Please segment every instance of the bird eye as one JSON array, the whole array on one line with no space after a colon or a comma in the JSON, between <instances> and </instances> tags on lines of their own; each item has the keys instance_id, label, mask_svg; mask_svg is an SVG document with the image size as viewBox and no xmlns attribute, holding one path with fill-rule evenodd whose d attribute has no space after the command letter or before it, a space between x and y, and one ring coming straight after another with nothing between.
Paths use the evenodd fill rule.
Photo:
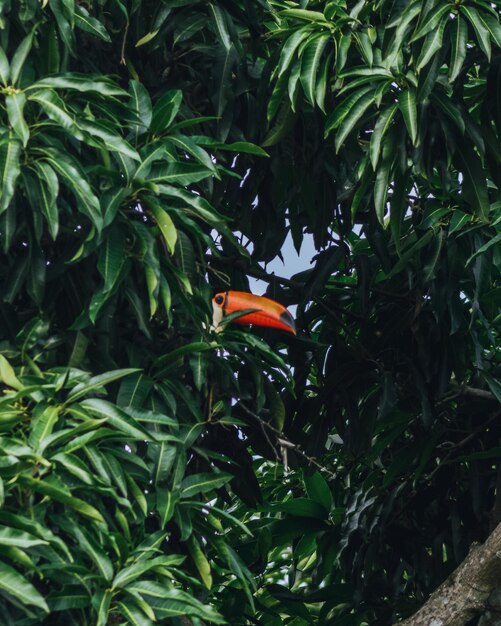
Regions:
<instances>
[{"instance_id":1,"label":"bird eye","mask_svg":"<svg viewBox=\"0 0 501 626\"><path fill-rule=\"evenodd\" d=\"M215 299L216 304L220 305L223 304L224 300L224 297L220 294L216 296Z\"/></svg>"}]
</instances>

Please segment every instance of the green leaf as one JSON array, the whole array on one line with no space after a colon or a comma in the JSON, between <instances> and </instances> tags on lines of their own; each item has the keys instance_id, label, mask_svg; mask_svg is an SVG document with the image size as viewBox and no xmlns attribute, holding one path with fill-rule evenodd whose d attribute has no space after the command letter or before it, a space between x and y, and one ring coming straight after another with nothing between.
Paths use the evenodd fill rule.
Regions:
<instances>
[{"instance_id":1,"label":"green leaf","mask_svg":"<svg viewBox=\"0 0 501 626\"><path fill-rule=\"evenodd\" d=\"M455 159L463 176L462 187L462 194L467 203L469 203L476 216L482 221L487 222L490 209L486 177L482 167L481 159L471 145L461 143L455 153Z\"/></svg>"},{"instance_id":2,"label":"green leaf","mask_svg":"<svg viewBox=\"0 0 501 626\"><path fill-rule=\"evenodd\" d=\"M287 17L292 17L301 20L309 22L322 22L326 24L328 23L323 13L304 9L287 9L280 12L280 15Z\"/></svg>"},{"instance_id":3,"label":"green leaf","mask_svg":"<svg viewBox=\"0 0 501 626\"><path fill-rule=\"evenodd\" d=\"M127 92L115 84L112 80L107 78L100 74L96 75L67 72L65 74L48 76L40 80L35 82L25 90L37 90L41 88L74 90L83 93L90 92L94 92L103 96L119 96L128 97Z\"/></svg>"},{"instance_id":4,"label":"green leaf","mask_svg":"<svg viewBox=\"0 0 501 626\"><path fill-rule=\"evenodd\" d=\"M363 97L357 100L348 115L346 115L336 134L335 140L336 152L339 152L345 140L354 128L366 111L374 101L374 93L366 93ZM328 132L326 127L325 135L326 137Z\"/></svg>"},{"instance_id":5,"label":"green leaf","mask_svg":"<svg viewBox=\"0 0 501 626\"><path fill-rule=\"evenodd\" d=\"M470 223L472 219L472 215L459 210L460 209L455 209L450 220L448 232L452 234L458 230L462 229L462 227Z\"/></svg>"},{"instance_id":6,"label":"green leaf","mask_svg":"<svg viewBox=\"0 0 501 626\"><path fill-rule=\"evenodd\" d=\"M0 545L5 546L12 546L24 549L28 549L34 546L43 545L48 545L49 542L33 535L20 529L5 527L0 527Z\"/></svg>"},{"instance_id":7,"label":"green leaf","mask_svg":"<svg viewBox=\"0 0 501 626\"><path fill-rule=\"evenodd\" d=\"M501 231L491 239L477 250L475 252L473 255L471 255L467 262L467 266L474 258L483 253L493 246L498 245L501 240Z\"/></svg>"},{"instance_id":8,"label":"green leaf","mask_svg":"<svg viewBox=\"0 0 501 626\"><path fill-rule=\"evenodd\" d=\"M489 31L492 39L497 47L501 49L501 25L498 18L494 17L490 12L484 11L486 12L482 12L482 20L485 25Z\"/></svg>"},{"instance_id":9,"label":"green leaf","mask_svg":"<svg viewBox=\"0 0 501 626\"><path fill-rule=\"evenodd\" d=\"M324 137L327 137L332 130L338 128L348 115L349 116L357 102L367 95L369 91L373 91L373 86L367 84L366 86L358 90L343 100L340 104L336 106L334 110L328 117L325 124L325 128Z\"/></svg>"},{"instance_id":10,"label":"green leaf","mask_svg":"<svg viewBox=\"0 0 501 626\"><path fill-rule=\"evenodd\" d=\"M142 610L133 602L128 599L127 603L119 601L117 602L117 606L122 616L126 618L127 622L125 622L131 626L154 626L154 622L148 618Z\"/></svg>"},{"instance_id":11,"label":"green leaf","mask_svg":"<svg viewBox=\"0 0 501 626\"><path fill-rule=\"evenodd\" d=\"M184 499L189 498L198 493L206 493L225 485L232 477L232 475L224 472L217 473L219 474L207 473L203 473L193 474L184 478L181 484L181 497Z\"/></svg>"},{"instance_id":12,"label":"green leaf","mask_svg":"<svg viewBox=\"0 0 501 626\"><path fill-rule=\"evenodd\" d=\"M150 96L147 90L139 81L131 80L129 84L129 90L138 120L137 124L132 125L132 129L134 130L136 142L139 136L143 134L149 129L152 119L152 105Z\"/></svg>"},{"instance_id":13,"label":"green leaf","mask_svg":"<svg viewBox=\"0 0 501 626\"><path fill-rule=\"evenodd\" d=\"M382 111L379 115L372 134L370 142L370 154L371 162L375 172L379 158L381 149L381 144L390 126L398 108L398 104L394 103Z\"/></svg>"},{"instance_id":14,"label":"green leaf","mask_svg":"<svg viewBox=\"0 0 501 626\"><path fill-rule=\"evenodd\" d=\"M417 138L417 111L415 90L410 87L404 91L400 92L398 99L398 106L402 114L408 132L411 138L412 144L416 146Z\"/></svg>"},{"instance_id":15,"label":"green leaf","mask_svg":"<svg viewBox=\"0 0 501 626\"><path fill-rule=\"evenodd\" d=\"M74 14L75 2L72 0L48 0L51 9L56 21L59 34L61 40L68 53L74 56L75 54L75 40L73 31L74 27Z\"/></svg>"},{"instance_id":16,"label":"green leaf","mask_svg":"<svg viewBox=\"0 0 501 626\"><path fill-rule=\"evenodd\" d=\"M210 563L202 550L199 542L192 534L187 543L187 547L191 557L195 565L206 588L210 590L213 582Z\"/></svg>"},{"instance_id":17,"label":"green leaf","mask_svg":"<svg viewBox=\"0 0 501 626\"><path fill-rule=\"evenodd\" d=\"M51 149L45 149L44 152L48 161L51 166L62 178L65 184L74 194L83 213L88 216L98 231L101 230L103 222L99 200L93 191L83 172L81 172L77 163L67 155Z\"/></svg>"},{"instance_id":18,"label":"green leaf","mask_svg":"<svg viewBox=\"0 0 501 626\"><path fill-rule=\"evenodd\" d=\"M450 6L448 2L443 4L440 4L434 8L424 17L422 15L422 24L412 36L409 42L414 42L426 35L428 35L431 31L436 30L439 24L444 22L444 18L450 13Z\"/></svg>"},{"instance_id":19,"label":"green leaf","mask_svg":"<svg viewBox=\"0 0 501 626\"><path fill-rule=\"evenodd\" d=\"M101 140L105 147L111 151L121 153L126 157L133 160L139 161L141 160L139 155L135 149L117 133L112 130L108 125L98 121L92 121L84 119L79 119L77 124L80 129L92 137Z\"/></svg>"},{"instance_id":20,"label":"green leaf","mask_svg":"<svg viewBox=\"0 0 501 626\"><path fill-rule=\"evenodd\" d=\"M111 38L102 22L91 16L85 7L75 4L75 25L82 30L87 32L106 42L111 42Z\"/></svg>"},{"instance_id":21,"label":"green leaf","mask_svg":"<svg viewBox=\"0 0 501 626\"><path fill-rule=\"evenodd\" d=\"M75 132L75 134L78 138L82 138L82 134L75 125L75 121L71 114L68 111L64 102L55 91L47 89L43 90L39 90L29 95L29 100L38 102L48 117L64 128Z\"/></svg>"},{"instance_id":22,"label":"green leaf","mask_svg":"<svg viewBox=\"0 0 501 626\"><path fill-rule=\"evenodd\" d=\"M81 402L81 406L92 414L100 419L105 419L111 425L119 431L134 439L141 441L149 441L153 437L145 430L133 419L127 414L116 406L109 402L98 398L90 398Z\"/></svg>"},{"instance_id":23,"label":"green leaf","mask_svg":"<svg viewBox=\"0 0 501 626\"><path fill-rule=\"evenodd\" d=\"M278 65L279 69L278 77L280 78L289 67L295 52L303 40L310 34L310 30L305 27L294 32L287 40L281 48L280 57Z\"/></svg>"},{"instance_id":24,"label":"green leaf","mask_svg":"<svg viewBox=\"0 0 501 626\"><path fill-rule=\"evenodd\" d=\"M452 99L442 94L439 90L435 90L431 95L431 100L456 124L462 136L464 135L465 129L465 122L461 112Z\"/></svg>"},{"instance_id":25,"label":"green leaf","mask_svg":"<svg viewBox=\"0 0 501 626\"><path fill-rule=\"evenodd\" d=\"M489 61L490 61L491 55L490 33L477 10L473 7L468 5L461 5L461 13L466 16L466 17L472 26L477 36L477 40L480 47Z\"/></svg>"},{"instance_id":26,"label":"green leaf","mask_svg":"<svg viewBox=\"0 0 501 626\"><path fill-rule=\"evenodd\" d=\"M30 605L39 608L48 613L49 609L45 600L32 584L12 567L0 561L0 590L8 597L15 598L21 606L26 605Z\"/></svg>"},{"instance_id":27,"label":"green leaf","mask_svg":"<svg viewBox=\"0 0 501 626\"><path fill-rule=\"evenodd\" d=\"M6 55L2 47L0 47L0 82L5 86L7 86L9 82L10 70L10 65Z\"/></svg>"},{"instance_id":28,"label":"green leaf","mask_svg":"<svg viewBox=\"0 0 501 626\"><path fill-rule=\"evenodd\" d=\"M153 607L157 616L165 619L182 615L191 615L210 622L220 624L226 623L222 616L209 606L204 605L193 595L165 584L161 584L153 581L142 580L133 583L127 587L127 591L139 594L146 597L149 605Z\"/></svg>"},{"instance_id":29,"label":"green leaf","mask_svg":"<svg viewBox=\"0 0 501 626\"><path fill-rule=\"evenodd\" d=\"M90 394L96 390L100 390L107 385L130 375L130 374L142 371L140 368L126 368L122 369L114 370L98 375L92 377L87 381L77 384L71 391L66 400L67 404L75 401L82 397Z\"/></svg>"},{"instance_id":30,"label":"green leaf","mask_svg":"<svg viewBox=\"0 0 501 626\"><path fill-rule=\"evenodd\" d=\"M97 264L97 268L104 281L104 291L108 293L114 289L120 277L124 263L126 259L124 254L125 242L125 233L120 227L111 227L107 231L107 236L101 247Z\"/></svg>"},{"instance_id":31,"label":"green leaf","mask_svg":"<svg viewBox=\"0 0 501 626\"><path fill-rule=\"evenodd\" d=\"M21 75L25 63L32 46L34 32L34 30L22 40L12 58L10 66L10 80L13 85L17 84Z\"/></svg>"},{"instance_id":32,"label":"green leaf","mask_svg":"<svg viewBox=\"0 0 501 626\"><path fill-rule=\"evenodd\" d=\"M315 98L315 88L319 64L323 53L327 44L332 37L328 34L323 34L308 42L302 52L301 61L300 80L309 103L314 104Z\"/></svg>"},{"instance_id":33,"label":"green leaf","mask_svg":"<svg viewBox=\"0 0 501 626\"><path fill-rule=\"evenodd\" d=\"M179 494L177 491L173 492L167 489L165 485L157 487L156 494L157 495L156 502L157 509L160 517L162 528L166 525L174 515L176 505L179 498Z\"/></svg>"},{"instance_id":34,"label":"green leaf","mask_svg":"<svg viewBox=\"0 0 501 626\"><path fill-rule=\"evenodd\" d=\"M220 178L219 174L211 158L208 153L197 145L193 140L186 136L182 135L169 135L169 141L188 154L191 154L197 161L203 165L218 178Z\"/></svg>"},{"instance_id":35,"label":"green leaf","mask_svg":"<svg viewBox=\"0 0 501 626\"><path fill-rule=\"evenodd\" d=\"M21 143L10 133L8 137L0 140L0 214L6 211L15 193L17 180L20 173L20 165L19 160L21 152Z\"/></svg>"},{"instance_id":36,"label":"green leaf","mask_svg":"<svg viewBox=\"0 0 501 626\"><path fill-rule=\"evenodd\" d=\"M37 176L37 182L39 187L40 207L47 223L51 237L55 240L59 230L59 213L57 204L57 200L59 193L59 182L56 174L49 164L42 161L35 161L34 166ZM35 210L34 206L31 207Z\"/></svg>"},{"instance_id":37,"label":"green leaf","mask_svg":"<svg viewBox=\"0 0 501 626\"><path fill-rule=\"evenodd\" d=\"M40 455L43 451L43 442L50 436L59 417L60 407L49 405L38 415L32 420L31 431L28 440L29 443Z\"/></svg>"},{"instance_id":38,"label":"green leaf","mask_svg":"<svg viewBox=\"0 0 501 626\"><path fill-rule=\"evenodd\" d=\"M113 565L110 559L105 553L102 548L95 539L92 538L89 533L80 528L78 525L74 525L72 531L77 541L79 546L90 558L96 566L99 573L107 583L110 583L114 576Z\"/></svg>"},{"instance_id":39,"label":"green leaf","mask_svg":"<svg viewBox=\"0 0 501 626\"><path fill-rule=\"evenodd\" d=\"M209 2L209 9L216 32L219 36L219 40L225 49L229 50L231 46L231 39L228 28L227 22L226 11L214 2Z\"/></svg>"},{"instance_id":40,"label":"green leaf","mask_svg":"<svg viewBox=\"0 0 501 626\"><path fill-rule=\"evenodd\" d=\"M23 111L26 101L26 95L22 92L18 92L6 96L5 101L9 122L14 132L21 141L23 147L26 147L30 134L28 126L24 118Z\"/></svg>"},{"instance_id":41,"label":"green leaf","mask_svg":"<svg viewBox=\"0 0 501 626\"><path fill-rule=\"evenodd\" d=\"M332 493L326 481L320 472L317 471L310 475L304 474L303 478L308 496L312 500L322 505L326 511L330 512L333 505Z\"/></svg>"},{"instance_id":42,"label":"green leaf","mask_svg":"<svg viewBox=\"0 0 501 626\"><path fill-rule=\"evenodd\" d=\"M136 42L135 47L137 48L144 45L155 38L159 31L158 28L157 30L151 31L147 33Z\"/></svg>"},{"instance_id":43,"label":"green leaf","mask_svg":"<svg viewBox=\"0 0 501 626\"><path fill-rule=\"evenodd\" d=\"M0 353L0 381L9 387L13 389L20 391L24 389L24 386L19 380L15 374L14 370L6 358Z\"/></svg>"},{"instance_id":44,"label":"green leaf","mask_svg":"<svg viewBox=\"0 0 501 626\"><path fill-rule=\"evenodd\" d=\"M417 61L416 66L417 71L421 70L441 48L445 29L449 21L449 17L445 16L437 27L430 32L426 37L422 45L422 49Z\"/></svg>"},{"instance_id":45,"label":"green leaf","mask_svg":"<svg viewBox=\"0 0 501 626\"><path fill-rule=\"evenodd\" d=\"M170 254L174 254L178 234L175 226L169 214L158 202L146 201L155 218L157 224Z\"/></svg>"},{"instance_id":46,"label":"green leaf","mask_svg":"<svg viewBox=\"0 0 501 626\"><path fill-rule=\"evenodd\" d=\"M65 504L72 508L88 519L100 522L105 522L100 512L94 507L80 499L72 496L67 488L62 486L53 480L42 480L33 478L24 474L20 478L20 482L28 488L47 496L58 502Z\"/></svg>"},{"instance_id":47,"label":"green leaf","mask_svg":"<svg viewBox=\"0 0 501 626\"><path fill-rule=\"evenodd\" d=\"M181 90L170 90L163 95L158 102L154 105L153 109L151 125L151 131L156 134L161 134L169 128L174 120L178 112L181 105L183 96Z\"/></svg>"},{"instance_id":48,"label":"green leaf","mask_svg":"<svg viewBox=\"0 0 501 626\"><path fill-rule=\"evenodd\" d=\"M109 618L108 620L110 610L111 602L113 595L111 590L108 589L104 590L98 590L95 594L92 599L92 603L97 613L97 617L96 626L107 626L109 623Z\"/></svg>"},{"instance_id":49,"label":"green leaf","mask_svg":"<svg viewBox=\"0 0 501 626\"><path fill-rule=\"evenodd\" d=\"M156 558L148 558L138 561L120 570L115 577L113 581L112 589L118 589L126 587L138 579L143 578L143 574L150 571L155 568L168 567L179 565L184 561L186 557L178 554L171 554L154 557Z\"/></svg>"},{"instance_id":50,"label":"green leaf","mask_svg":"<svg viewBox=\"0 0 501 626\"><path fill-rule=\"evenodd\" d=\"M449 67L449 82L453 82L457 78L463 67L463 64L466 57L468 33L468 28L465 19L458 13L452 23L451 28L451 57Z\"/></svg>"}]
</instances>

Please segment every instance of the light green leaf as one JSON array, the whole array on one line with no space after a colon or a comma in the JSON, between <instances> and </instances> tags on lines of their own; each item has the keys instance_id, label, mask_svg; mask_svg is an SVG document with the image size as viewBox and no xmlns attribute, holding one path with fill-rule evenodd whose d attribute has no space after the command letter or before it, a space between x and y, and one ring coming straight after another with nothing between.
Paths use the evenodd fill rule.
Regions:
<instances>
[{"instance_id":1,"label":"light green leaf","mask_svg":"<svg viewBox=\"0 0 501 626\"><path fill-rule=\"evenodd\" d=\"M0 353L0 381L9 387L16 390L20 391L24 389L24 386L19 380L15 374L14 370L6 358Z\"/></svg>"},{"instance_id":2,"label":"light green leaf","mask_svg":"<svg viewBox=\"0 0 501 626\"><path fill-rule=\"evenodd\" d=\"M301 20L309 22L322 22L328 25L328 23L323 13L304 9L287 9L280 12L280 16L292 17Z\"/></svg>"},{"instance_id":3,"label":"light green leaf","mask_svg":"<svg viewBox=\"0 0 501 626\"><path fill-rule=\"evenodd\" d=\"M5 87L9 83L10 69L10 65L6 55L2 47L0 47L0 81Z\"/></svg>"},{"instance_id":4,"label":"light green leaf","mask_svg":"<svg viewBox=\"0 0 501 626\"><path fill-rule=\"evenodd\" d=\"M5 563L0 562L0 590L8 597L10 596L16 599L21 606L26 605L30 605L39 608L48 614L49 610L46 602L42 596L31 583L13 568Z\"/></svg>"},{"instance_id":5,"label":"light green leaf","mask_svg":"<svg viewBox=\"0 0 501 626\"><path fill-rule=\"evenodd\" d=\"M159 204L155 202L147 202L148 205L154 216L168 250L171 255L174 254L175 247L177 239L177 230L168 212Z\"/></svg>"},{"instance_id":6,"label":"light green leaf","mask_svg":"<svg viewBox=\"0 0 501 626\"><path fill-rule=\"evenodd\" d=\"M192 534L187 542L187 548L206 588L210 590L213 582L210 563L202 550L199 542Z\"/></svg>"},{"instance_id":7,"label":"light green leaf","mask_svg":"<svg viewBox=\"0 0 501 626\"><path fill-rule=\"evenodd\" d=\"M34 546L41 545L47 545L50 543L35 536L28 532L14 528L2 526L0 529L0 546L11 546L24 549L28 549Z\"/></svg>"},{"instance_id":8,"label":"light green leaf","mask_svg":"<svg viewBox=\"0 0 501 626\"><path fill-rule=\"evenodd\" d=\"M150 41L155 38L159 31L158 28L157 30L151 31L146 34L142 37L136 42L135 47L137 48L143 45L144 45Z\"/></svg>"}]
</instances>

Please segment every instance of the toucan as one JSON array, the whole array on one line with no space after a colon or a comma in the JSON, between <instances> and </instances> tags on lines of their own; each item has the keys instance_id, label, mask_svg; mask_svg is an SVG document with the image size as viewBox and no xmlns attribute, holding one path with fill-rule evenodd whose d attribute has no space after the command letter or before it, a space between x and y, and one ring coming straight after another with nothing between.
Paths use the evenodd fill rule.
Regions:
<instances>
[{"instance_id":1,"label":"toucan","mask_svg":"<svg viewBox=\"0 0 501 626\"><path fill-rule=\"evenodd\" d=\"M236 291L227 291L216 294L212 299L213 309L213 327L217 330L221 322L227 315L241 311L250 310L250 312L231 320L235 323L247 325L247 324L280 329L295 335L296 331L294 319L288 310L280 304L271 299L246 292Z\"/></svg>"}]
</instances>

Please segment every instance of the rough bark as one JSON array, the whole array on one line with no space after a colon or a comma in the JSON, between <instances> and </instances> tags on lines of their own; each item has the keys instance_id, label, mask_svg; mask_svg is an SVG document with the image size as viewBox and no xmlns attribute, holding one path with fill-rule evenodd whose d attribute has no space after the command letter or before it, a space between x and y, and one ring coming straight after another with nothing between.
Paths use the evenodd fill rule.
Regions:
<instances>
[{"instance_id":1,"label":"rough bark","mask_svg":"<svg viewBox=\"0 0 501 626\"><path fill-rule=\"evenodd\" d=\"M458 567L433 593L425 604L411 617L398 623L398 626L463 626L474 617L481 614L488 608L491 592L501 586L501 524L499 524L490 535L484 544L473 544L466 558Z\"/></svg>"}]
</instances>

